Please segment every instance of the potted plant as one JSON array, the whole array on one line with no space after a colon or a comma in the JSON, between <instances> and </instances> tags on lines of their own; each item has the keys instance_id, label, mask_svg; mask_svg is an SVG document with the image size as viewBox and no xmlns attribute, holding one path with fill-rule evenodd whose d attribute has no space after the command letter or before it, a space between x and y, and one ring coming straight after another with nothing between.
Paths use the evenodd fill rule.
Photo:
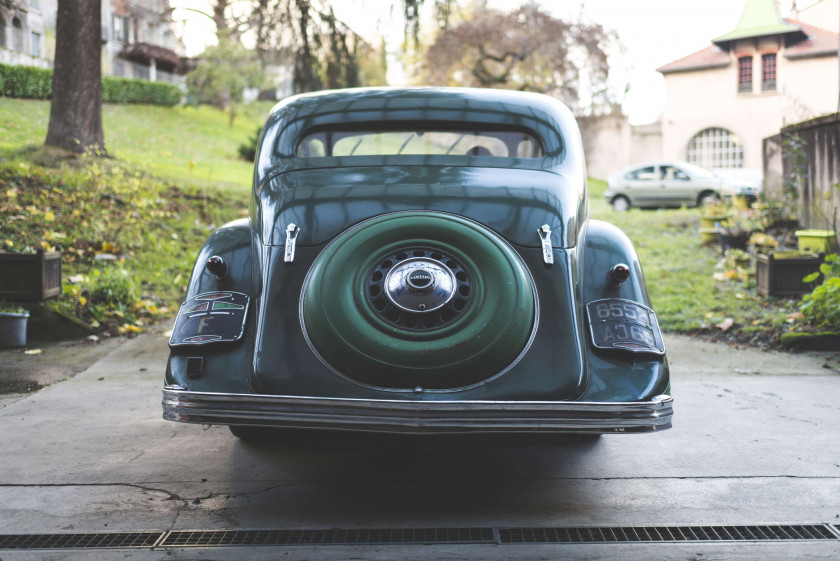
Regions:
<instances>
[{"instance_id":1,"label":"potted plant","mask_svg":"<svg viewBox=\"0 0 840 561\"><path fill-rule=\"evenodd\" d=\"M21 347L26 344L26 329L29 316L29 312L21 306L0 301L0 348L6 348Z\"/></svg>"},{"instance_id":2,"label":"potted plant","mask_svg":"<svg viewBox=\"0 0 840 561\"><path fill-rule=\"evenodd\" d=\"M762 254L768 254L771 252L776 250L779 246L779 242L772 236L764 232L754 232L748 240L748 245L752 246L755 255Z\"/></svg>"},{"instance_id":3,"label":"potted plant","mask_svg":"<svg viewBox=\"0 0 840 561\"><path fill-rule=\"evenodd\" d=\"M719 224L726 220L730 214L728 205L721 201L712 200L712 201L704 203L701 209L700 221L701 223L701 233L704 228L717 228Z\"/></svg>"},{"instance_id":4,"label":"potted plant","mask_svg":"<svg viewBox=\"0 0 840 561\"><path fill-rule=\"evenodd\" d=\"M729 249L746 250L748 240L752 232L754 225L748 216L737 213L727 218L719 224L718 229L719 236L718 240L720 244L721 251L724 252Z\"/></svg>"}]
</instances>

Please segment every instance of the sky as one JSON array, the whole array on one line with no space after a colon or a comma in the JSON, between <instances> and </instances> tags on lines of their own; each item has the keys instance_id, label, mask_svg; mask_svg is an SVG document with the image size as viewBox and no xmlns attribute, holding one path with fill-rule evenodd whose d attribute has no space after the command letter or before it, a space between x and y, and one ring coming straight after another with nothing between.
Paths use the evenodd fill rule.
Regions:
<instances>
[{"instance_id":1,"label":"sky","mask_svg":"<svg viewBox=\"0 0 840 561\"><path fill-rule=\"evenodd\" d=\"M580 16L586 21L599 23L617 33L625 49L622 55L614 59L612 66L616 74L616 84L629 82L629 90L622 105L632 124L655 122L664 108L665 94L664 78L654 69L711 45L711 39L735 29L746 0L539 0L540 4L557 18L570 19ZM336 15L363 37L374 37L379 33L385 36L389 53L399 48L403 31L401 0L332 0ZM196 55L211 38L213 28L208 19L196 14L189 17L184 28L184 37L188 55ZM173 7L188 5L206 9L207 0L171 0ZM503 10L512 9L520 3L507 0L489 0L489 6ZM783 18L788 15L793 0L779 0ZM400 72L390 72L389 78L390 85L400 85ZM800 11L817 0L797 0ZM175 13L176 18L188 12ZM432 0L426 0L426 4L432 5Z\"/></svg>"}]
</instances>

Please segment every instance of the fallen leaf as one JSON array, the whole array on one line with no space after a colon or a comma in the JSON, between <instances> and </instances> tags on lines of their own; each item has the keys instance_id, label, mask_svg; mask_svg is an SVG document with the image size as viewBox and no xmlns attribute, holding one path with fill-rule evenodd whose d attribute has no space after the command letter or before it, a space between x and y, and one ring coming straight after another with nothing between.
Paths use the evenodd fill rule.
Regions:
<instances>
[{"instance_id":1,"label":"fallen leaf","mask_svg":"<svg viewBox=\"0 0 840 561\"><path fill-rule=\"evenodd\" d=\"M24 351L24 354L29 355L37 355L42 353L42 349L29 349Z\"/></svg>"},{"instance_id":2,"label":"fallen leaf","mask_svg":"<svg viewBox=\"0 0 840 561\"><path fill-rule=\"evenodd\" d=\"M729 330L734 324L734 320L731 318L725 318L723 321L717 324L716 325L717 328L725 332Z\"/></svg>"}]
</instances>

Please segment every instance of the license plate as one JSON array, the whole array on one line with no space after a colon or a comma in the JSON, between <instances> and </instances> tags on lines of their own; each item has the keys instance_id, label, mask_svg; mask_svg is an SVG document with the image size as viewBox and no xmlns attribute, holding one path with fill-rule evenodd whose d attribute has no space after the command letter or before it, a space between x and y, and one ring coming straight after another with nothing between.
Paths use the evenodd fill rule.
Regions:
<instances>
[{"instance_id":1,"label":"license plate","mask_svg":"<svg viewBox=\"0 0 840 561\"><path fill-rule=\"evenodd\" d=\"M219 291L199 294L183 303L176 319L169 345L171 347L217 343L234 342L243 337L250 297L246 294L229 291Z\"/></svg>"},{"instance_id":2,"label":"license plate","mask_svg":"<svg viewBox=\"0 0 840 561\"><path fill-rule=\"evenodd\" d=\"M586 307L590 332L594 348L602 349L664 355L664 346L655 314L650 308L632 301L621 299L605 299L587 303Z\"/></svg>"}]
</instances>

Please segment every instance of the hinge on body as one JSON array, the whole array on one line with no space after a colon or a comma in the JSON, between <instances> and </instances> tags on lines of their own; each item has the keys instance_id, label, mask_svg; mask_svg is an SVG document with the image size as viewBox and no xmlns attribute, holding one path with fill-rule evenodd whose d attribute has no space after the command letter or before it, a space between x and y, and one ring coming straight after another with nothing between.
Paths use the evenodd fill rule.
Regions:
<instances>
[{"instance_id":1,"label":"hinge on body","mask_svg":"<svg viewBox=\"0 0 840 561\"><path fill-rule=\"evenodd\" d=\"M543 257L545 264L553 264L554 261L551 238L551 230L549 225L545 224L538 229L537 231L542 243Z\"/></svg>"},{"instance_id":2,"label":"hinge on body","mask_svg":"<svg viewBox=\"0 0 840 561\"><path fill-rule=\"evenodd\" d=\"M284 259L285 262L290 263L294 261L296 243L296 239L301 229L291 222L287 227L286 232L285 254Z\"/></svg>"}]
</instances>

